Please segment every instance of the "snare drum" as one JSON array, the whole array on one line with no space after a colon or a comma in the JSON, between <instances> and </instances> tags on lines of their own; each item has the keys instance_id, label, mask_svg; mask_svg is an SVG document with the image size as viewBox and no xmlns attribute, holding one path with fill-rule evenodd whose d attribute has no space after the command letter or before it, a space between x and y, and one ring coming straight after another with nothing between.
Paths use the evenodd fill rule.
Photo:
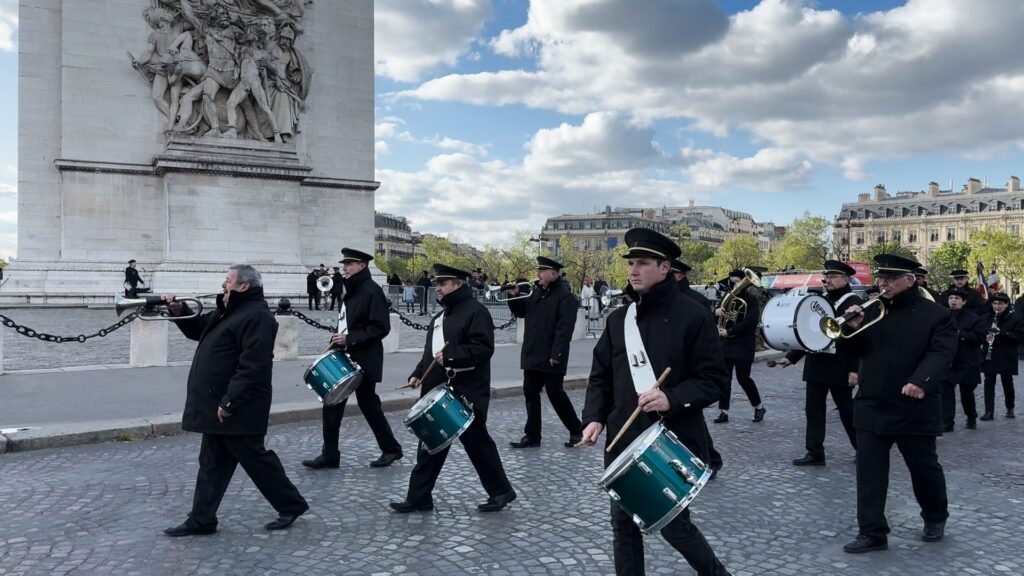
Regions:
<instances>
[{"instance_id":1,"label":"snare drum","mask_svg":"<svg viewBox=\"0 0 1024 576\"><path fill-rule=\"evenodd\" d=\"M448 386L438 386L427 393L415 403L403 422L407 429L419 439L430 454L434 454L450 446L471 424L475 417L472 407L454 394Z\"/></svg>"},{"instance_id":2,"label":"snare drum","mask_svg":"<svg viewBox=\"0 0 1024 576\"><path fill-rule=\"evenodd\" d=\"M683 445L662 423L658 422L650 427L627 447L608 467L598 483L623 510L646 534L659 530L669 523L691 503L710 478L712 470Z\"/></svg>"},{"instance_id":3,"label":"snare drum","mask_svg":"<svg viewBox=\"0 0 1024 576\"><path fill-rule=\"evenodd\" d=\"M823 332L820 327L821 318L835 318L833 307L826 298L815 294L808 294L803 296L778 296L767 302L761 316L761 323L766 344L774 349L783 351L798 350L813 352L822 352L829 348L833 342Z\"/></svg>"},{"instance_id":4,"label":"snare drum","mask_svg":"<svg viewBox=\"0 0 1024 576\"><path fill-rule=\"evenodd\" d=\"M304 379L309 389L313 390L324 404L332 406L340 403L356 390L363 378L363 373L360 366L344 351L337 349L331 349L320 356L305 372Z\"/></svg>"}]
</instances>

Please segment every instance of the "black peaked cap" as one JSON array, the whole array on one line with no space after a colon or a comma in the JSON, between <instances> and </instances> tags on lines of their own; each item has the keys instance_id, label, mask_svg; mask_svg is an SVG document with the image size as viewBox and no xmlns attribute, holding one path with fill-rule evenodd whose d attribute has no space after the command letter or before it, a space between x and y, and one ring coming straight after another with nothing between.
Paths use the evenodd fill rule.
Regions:
<instances>
[{"instance_id":1,"label":"black peaked cap","mask_svg":"<svg viewBox=\"0 0 1024 576\"><path fill-rule=\"evenodd\" d=\"M654 257L666 260L672 260L678 258L681 254L680 248L669 238L653 230L646 228L633 228L626 232L624 239L629 249L623 257L627 258Z\"/></svg>"},{"instance_id":2,"label":"black peaked cap","mask_svg":"<svg viewBox=\"0 0 1024 576\"><path fill-rule=\"evenodd\" d=\"M345 247L341 249L342 254L342 258L338 263L352 262L350 261L366 262L368 263L375 258L371 255L366 253L352 248Z\"/></svg>"}]
</instances>

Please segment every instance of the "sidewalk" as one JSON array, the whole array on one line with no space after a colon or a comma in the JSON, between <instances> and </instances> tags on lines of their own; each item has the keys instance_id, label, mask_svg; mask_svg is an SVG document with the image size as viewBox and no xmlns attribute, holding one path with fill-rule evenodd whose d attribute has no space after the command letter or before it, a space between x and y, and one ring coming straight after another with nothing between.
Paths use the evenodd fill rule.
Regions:
<instances>
[{"instance_id":1,"label":"sidewalk","mask_svg":"<svg viewBox=\"0 0 1024 576\"><path fill-rule=\"evenodd\" d=\"M65 370L41 373L7 373L0 378L0 453L181 433L180 420L185 398L188 364L167 367ZM321 418L321 406L314 393L306 388L303 376L312 358L278 362L274 365L274 398L271 411L271 425ZM376 386L386 412L409 410L419 396L419 390L394 390L405 383L421 353L405 351L385 356L383 382ZM498 345L491 363L492 389L496 398L521 395L522 373L519 367L520 345ZM566 383L566 389L585 387L596 339L586 339L572 343ZM780 357L778 351L759 352L757 361ZM359 413L354 397L346 408L349 415Z\"/></svg>"}]
</instances>

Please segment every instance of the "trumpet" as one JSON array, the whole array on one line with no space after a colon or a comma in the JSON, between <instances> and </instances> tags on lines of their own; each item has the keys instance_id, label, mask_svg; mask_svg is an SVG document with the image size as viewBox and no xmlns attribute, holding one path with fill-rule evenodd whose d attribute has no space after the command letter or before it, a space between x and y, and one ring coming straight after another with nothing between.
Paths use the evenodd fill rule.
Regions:
<instances>
[{"instance_id":1,"label":"trumpet","mask_svg":"<svg viewBox=\"0 0 1024 576\"><path fill-rule=\"evenodd\" d=\"M738 284L727 294L723 298L719 306L725 314L719 318L718 324L719 328L725 329L729 324L734 324L745 317L747 312L747 305L745 301L739 297L747 287L754 285L760 285L760 278L751 269L743 269L744 279Z\"/></svg>"},{"instance_id":2,"label":"trumpet","mask_svg":"<svg viewBox=\"0 0 1024 576\"><path fill-rule=\"evenodd\" d=\"M140 319L148 321L160 320L173 321L189 319L197 317L202 313L203 305L199 299L216 296L219 294L210 294L193 297L176 299L177 302L193 302L196 308L190 315L176 316L162 315L158 308L162 307L166 310L168 305L160 296L152 295L141 298L131 299L126 298L119 294L115 294L115 312L119 318L128 309L141 309Z\"/></svg>"},{"instance_id":3,"label":"trumpet","mask_svg":"<svg viewBox=\"0 0 1024 576\"><path fill-rule=\"evenodd\" d=\"M534 284L530 282L519 282L517 283L511 283L499 286L487 287L485 290L485 297L496 302L504 302L527 298L531 295L534 288ZM516 296L509 296L504 293L517 288L521 293Z\"/></svg>"},{"instance_id":4,"label":"trumpet","mask_svg":"<svg viewBox=\"0 0 1024 576\"><path fill-rule=\"evenodd\" d=\"M850 338L863 331L882 320L886 313L886 308L881 298L885 293L884 289L880 293L878 298L870 300L861 307L862 312L872 306L877 304L879 307L879 315L873 320L869 322L850 334L842 334L842 327L849 321L860 313L850 312L845 314L838 319L828 317L822 318L819 322L819 328L829 339L834 340Z\"/></svg>"}]
</instances>

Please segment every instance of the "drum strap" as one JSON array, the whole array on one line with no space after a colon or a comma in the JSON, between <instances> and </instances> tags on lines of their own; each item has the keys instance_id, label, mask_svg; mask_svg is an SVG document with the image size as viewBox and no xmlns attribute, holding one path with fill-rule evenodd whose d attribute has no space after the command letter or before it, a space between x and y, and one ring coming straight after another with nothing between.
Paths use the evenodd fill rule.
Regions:
<instances>
[{"instance_id":1,"label":"drum strap","mask_svg":"<svg viewBox=\"0 0 1024 576\"><path fill-rule=\"evenodd\" d=\"M636 392L640 394L653 388L657 380L644 346L636 319L636 303L630 303L626 311L624 322L624 337L626 350L631 376Z\"/></svg>"},{"instance_id":2,"label":"drum strap","mask_svg":"<svg viewBox=\"0 0 1024 576\"><path fill-rule=\"evenodd\" d=\"M344 301L340 302L339 311L337 333L340 334L347 334L348 330L347 321L347 312L346 307Z\"/></svg>"}]
</instances>

